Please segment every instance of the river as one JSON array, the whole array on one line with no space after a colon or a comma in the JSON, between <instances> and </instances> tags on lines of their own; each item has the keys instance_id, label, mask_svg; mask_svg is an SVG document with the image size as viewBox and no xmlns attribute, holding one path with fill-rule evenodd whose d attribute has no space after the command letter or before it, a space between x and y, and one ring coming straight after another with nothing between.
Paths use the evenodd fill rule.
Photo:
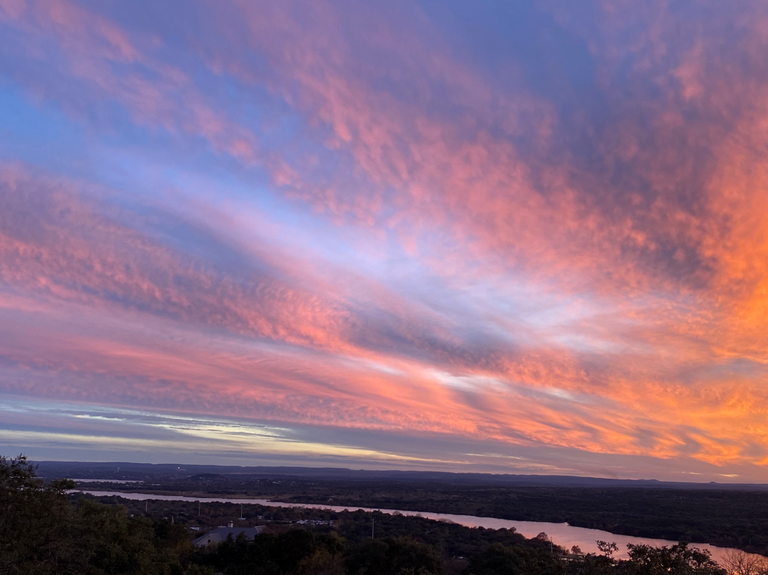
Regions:
<instances>
[{"instance_id":1,"label":"river","mask_svg":"<svg viewBox=\"0 0 768 575\"><path fill-rule=\"evenodd\" d=\"M101 491L79 489L73 490L96 496L117 496L132 500L148 500L233 503L245 505L254 504L271 507L325 509L336 511L377 511L390 514L399 513L405 516L419 516L430 519L448 521L469 527L481 527L493 529L512 528L526 537L532 538L544 531L554 543L568 549L575 545L579 546L583 552L597 553L596 540L615 542L619 548L616 557L626 557L626 543L651 545L656 547L675 545L676 541L636 537L614 534L605 531L571 526L566 523L555 523L508 520L495 518L427 512L339 506L320 504L296 504L259 499L239 498L202 498L196 497L160 495L140 493ZM720 562L726 553L735 550L706 544L697 543L692 545L700 549L709 550L715 560Z\"/></svg>"}]
</instances>

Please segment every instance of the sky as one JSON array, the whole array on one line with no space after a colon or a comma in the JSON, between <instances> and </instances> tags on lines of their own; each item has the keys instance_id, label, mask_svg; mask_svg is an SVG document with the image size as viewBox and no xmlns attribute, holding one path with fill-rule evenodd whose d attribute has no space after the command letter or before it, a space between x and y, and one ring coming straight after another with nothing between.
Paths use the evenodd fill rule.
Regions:
<instances>
[{"instance_id":1,"label":"sky","mask_svg":"<svg viewBox=\"0 0 768 575\"><path fill-rule=\"evenodd\" d=\"M695 1L302 0L0 0L0 454L60 460L315 466L647 478L681 481L768 482L768 2Z\"/></svg>"}]
</instances>

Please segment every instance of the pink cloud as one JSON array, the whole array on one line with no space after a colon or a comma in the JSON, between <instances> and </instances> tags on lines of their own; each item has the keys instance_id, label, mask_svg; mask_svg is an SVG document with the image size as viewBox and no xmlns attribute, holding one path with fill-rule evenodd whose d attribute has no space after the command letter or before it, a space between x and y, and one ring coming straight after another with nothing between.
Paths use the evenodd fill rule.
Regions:
<instances>
[{"instance_id":1,"label":"pink cloud","mask_svg":"<svg viewBox=\"0 0 768 575\"><path fill-rule=\"evenodd\" d=\"M672 458L690 457L715 465L766 464L753 445L767 448L766 397L760 386L766 357L768 222L765 161L766 78L750 72L764 68L766 17L746 13L736 21L741 69L720 48L731 32L711 22L705 33L666 14L663 4L640 7L647 26L635 33L636 12L605 7L597 24L607 49L590 37L597 86L606 93L607 121L600 124L583 111L576 126L587 134L595 162L559 150L560 138L573 138L553 102L527 88L509 94L490 73L475 69L454 50L419 10L405 3L395 6L399 21L368 6L327 2L203 4L206 24L191 53L200 67L249 94L265 88L299 118L306 145L271 143L193 78L193 67L168 62L151 32L128 31L107 18L63 1L31 3L2 1L3 21L21 31L28 50L41 60L58 49L63 83L30 73L19 81L73 107L119 102L138 126L205 140L216 153L269 171L275 188L303 214L351 228L353 240L394 239L423 273L439 278L443 293L461 299L476 315L443 311L354 270L274 246L233 245L227 220L205 205L194 208L200 224L252 265L224 271L214 262L180 251L142 231L138 216L102 201L117 193L55 175L31 176L28 169L3 167L0 197L0 307L20 313L52 315L57 304L135 323L125 336L98 337L70 317L58 320L75 334L64 343L30 326L23 345L5 357L28 376L7 384L6 391L115 403L123 400L181 409L359 429L381 429L475 437L509 444L552 445L593 452ZM589 300L595 307L581 311L551 305L549 325L508 312L505 286L520 282L541 301ZM159 337L136 343L142 321L192 335L183 344ZM481 315L483 342L475 345L468 335ZM626 86L615 86L620 68L632 70ZM66 375L54 390L43 373ZM218 348L202 340L212 333L226 341ZM95 382L108 376L125 383L99 387ZM479 285L494 295L478 303ZM239 347L243 339L255 347L251 353ZM323 153L338 164L328 170ZM510 72L524 86L523 72Z\"/></svg>"}]
</instances>

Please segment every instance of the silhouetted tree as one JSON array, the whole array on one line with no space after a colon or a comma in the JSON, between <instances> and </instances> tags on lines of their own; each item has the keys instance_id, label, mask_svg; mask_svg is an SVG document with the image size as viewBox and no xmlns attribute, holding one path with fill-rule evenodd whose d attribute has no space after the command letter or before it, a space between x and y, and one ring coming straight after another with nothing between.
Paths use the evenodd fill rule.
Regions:
<instances>
[{"instance_id":1,"label":"silhouetted tree","mask_svg":"<svg viewBox=\"0 0 768 575\"><path fill-rule=\"evenodd\" d=\"M726 575L726 571L715 562L708 551L690 547L685 543L679 543L670 547L665 546L658 548L647 545L627 544L629 559L619 562L617 569L621 574L642 575Z\"/></svg>"},{"instance_id":2,"label":"silhouetted tree","mask_svg":"<svg viewBox=\"0 0 768 575\"><path fill-rule=\"evenodd\" d=\"M71 559L71 550L61 543L65 537L69 511L69 505L64 491L75 486L72 482L65 480L46 483L36 475L36 467L30 463L23 454L15 458L0 457L0 573L36 574L61 573L60 565Z\"/></svg>"},{"instance_id":3,"label":"silhouetted tree","mask_svg":"<svg viewBox=\"0 0 768 575\"><path fill-rule=\"evenodd\" d=\"M733 550L725 554L722 563L723 568L727 571L728 575L768 575L768 558L759 556L754 554L748 554L739 550Z\"/></svg>"},{"instance_id":4,"label":"silhouetted tree","mask_svg":"<svg viewBox=\"0 0 768 575\"><path fill-rule=\"evenodd\" d=\"M37 476L36 469L24 455L11 459L0 456L0 575L110 575L114 574L147 575L182 575L181 559L192 551L189 536L183 527L144 518L130 520L124 507L117 505L105 505L82 498L75 507L68 502L65 491L75 486L71 480L60 480L47 483Z\"/></svg>"}]
</instances>

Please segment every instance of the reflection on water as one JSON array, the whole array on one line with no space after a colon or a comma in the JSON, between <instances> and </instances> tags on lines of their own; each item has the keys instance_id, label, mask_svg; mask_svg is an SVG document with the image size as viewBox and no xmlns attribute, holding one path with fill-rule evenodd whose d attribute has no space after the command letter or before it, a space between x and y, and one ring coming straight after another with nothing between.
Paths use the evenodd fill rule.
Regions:
<instances>
[{"instance_id":1,"label":"reflection on water","mask_svg":"<svg viewBox=\"0 0 768 575\"><path fill-rule=\"evenodd\" d=\"M571 526L566 523L556 523L521 521L483 517L412 511L381 509L374 510L390 514L399 513L406 516L418 516L430 519L449 521L468 527L481 527L493 529L514 528L525 537L532 538L544 531L554 543L568 549L575 545L579 546L584 553L598 553L596 541L600 540L617 543L619 550L615 557L626 557L626 543L646 544L658 547L674 545L677 541L636 537L614 534L604 531ZM234 498L199 498L184 496L155 495L151 494L84 490L73 490L97 496L117 496L132 500L150 500L202 502L217 502L243 504L256 504L264 506L289 508L294 507L332 510L337 512L362 510L367 511L375 511L368 508L337 506L321 504L305 504L299 505L262 499ZM709 550L716 561L720 562L723 556L732 549L697 543L695 547Z\"/></svg>"}]
</instances>

